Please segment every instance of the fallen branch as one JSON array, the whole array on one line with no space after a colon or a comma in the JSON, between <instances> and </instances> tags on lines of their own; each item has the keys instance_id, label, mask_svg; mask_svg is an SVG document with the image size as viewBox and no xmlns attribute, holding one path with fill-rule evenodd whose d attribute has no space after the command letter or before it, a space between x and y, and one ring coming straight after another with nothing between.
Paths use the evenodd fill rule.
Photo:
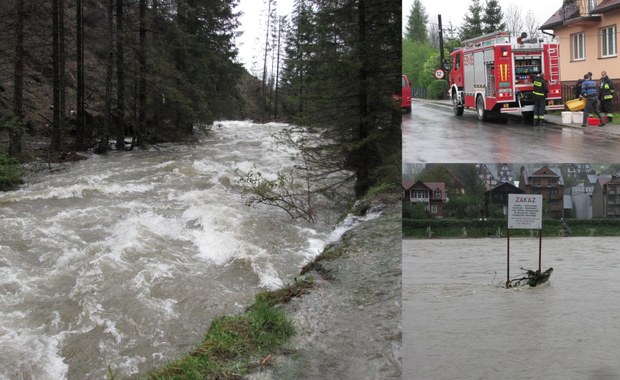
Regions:
<instances>
[{"instance_id":1,"label":"fallen branch","mask_svg":"<svg viewBox=\"0 0 620 380\"><path fill-rule=\"evenodd\" d=\"M554 268L550 268L545 271L541 273L540 270L532 271L534 270L527 270L521 267L521 270L525 271L525 276L518 278L513 279L506 282L506 288L519 287L517 286L529 285L530 287L534 287L548 281Z\"/></svg>"}]
</instances>

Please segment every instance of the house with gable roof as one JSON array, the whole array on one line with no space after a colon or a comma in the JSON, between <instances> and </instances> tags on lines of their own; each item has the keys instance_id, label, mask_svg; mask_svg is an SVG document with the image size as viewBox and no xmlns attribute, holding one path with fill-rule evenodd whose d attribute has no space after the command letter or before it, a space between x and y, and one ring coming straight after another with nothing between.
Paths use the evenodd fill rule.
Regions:
<instances>
[{"instance_id":1,"label":"house with gable roof","mask_svg":"<svg viewBox=\"0 0 620 380\"><path fill-rule=\"evenodd\" d=\"M547 166L537 168L522 166L520 171L519 188L527 194L541 194L543 197L544 210L545 216L552 218L559 219L564 217L564 209L570 206L570 200L566 201L564 195L564 182L559 168L551 168Z\"/></svg>"},{"instance_id":2,"label":"house with gable roof","mask_svg":"<svg viewBox=\"0 0 620 380\"><path fill-rule=\"evenodd\" d=\"M620 89L620 59L618 55L618 25L620 25L620 0L563 0L562 5L554 14L541 25L539 29L547 32L552 29L554 37L559 39L560 59L560 76L564 84L573 85L588 72L593 72L593 79L599 79L601 71L606 71L608 76L612 79L617 89ZM614 99L614 109L618 110L619 98L617 95ZM570 99L575 96L571 94L565 94L565 98Z\"/></svg>"},{"instance_id":3,"label":"house with gable roof","mask_svg":"<svg viewBox=\"0 0 620 380\"><path fill-rule=\"evenodd\" d=\"M412 204L419 203L423 204L429 215L429 217L436 218L442 218L444 215L444 205L448 200L445 183L441 182L431 182L421 181L411 182L410 181L402 183L403 191L403 200Z\"/></svg>"}]
</instances>

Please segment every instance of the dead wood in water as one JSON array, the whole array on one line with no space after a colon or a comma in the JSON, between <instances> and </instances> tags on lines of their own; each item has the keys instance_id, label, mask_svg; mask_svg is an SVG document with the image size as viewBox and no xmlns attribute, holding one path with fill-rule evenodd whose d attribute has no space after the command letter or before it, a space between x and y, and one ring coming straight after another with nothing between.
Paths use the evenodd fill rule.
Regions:
<instances>
[{"instance_id":1,"label":"dead wood in water","mask_svg":"<svg viewBox=\"0 0 620 380\"><path fill-rule=\"evenodd\" d=\"M552 272L553 272L553 268L550 268L545 271L541 273L540 270L532 271L534 270L528 270L521 268L525 272L525 276L507 281L506 288L518 287L519 286L528 285L531 287L535 287L539 285L548 281Z\"/></svg>"}]
</instances>

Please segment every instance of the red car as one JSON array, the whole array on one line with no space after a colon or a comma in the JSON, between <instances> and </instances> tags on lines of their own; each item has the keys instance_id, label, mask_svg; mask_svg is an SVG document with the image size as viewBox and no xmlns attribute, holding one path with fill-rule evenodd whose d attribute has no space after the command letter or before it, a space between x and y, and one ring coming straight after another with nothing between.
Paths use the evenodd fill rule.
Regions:
<instances>
[{"instance_id":1,"label":"red car","mask_svg":"<svg viewBox=\"0 0 620 380\"><path fill-rule=\"evenodd\" d=\"M406 75L403 74L402 77L401 101L401 109L404 109L406 113L410 113L411 111L411 88L410 83Z\"/></svg>"}]
</instances>

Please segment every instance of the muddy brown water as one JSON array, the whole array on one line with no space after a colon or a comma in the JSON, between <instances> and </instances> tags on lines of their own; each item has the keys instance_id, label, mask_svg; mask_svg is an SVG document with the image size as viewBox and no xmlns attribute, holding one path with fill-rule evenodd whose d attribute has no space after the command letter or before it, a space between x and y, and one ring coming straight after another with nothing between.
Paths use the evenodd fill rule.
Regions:
<instances>
[{"instance_id":1,"label":"muddy brown water","mask_svg":"<svg viewBox=\"0 0 620 380\"><path fill-rule=\"evenodd\" d=\"M506 281L506 239L404 240L403 245L403 379L620 379L620 299L617 295L617 285L620 274L619 237L570 237L542 239L542 268L555 268L547 286L506 289L500 285ZM538 264L538 239L511 239L511 273L516 277L521 267L537 269Z\"/></svg>"}]
</instances>

